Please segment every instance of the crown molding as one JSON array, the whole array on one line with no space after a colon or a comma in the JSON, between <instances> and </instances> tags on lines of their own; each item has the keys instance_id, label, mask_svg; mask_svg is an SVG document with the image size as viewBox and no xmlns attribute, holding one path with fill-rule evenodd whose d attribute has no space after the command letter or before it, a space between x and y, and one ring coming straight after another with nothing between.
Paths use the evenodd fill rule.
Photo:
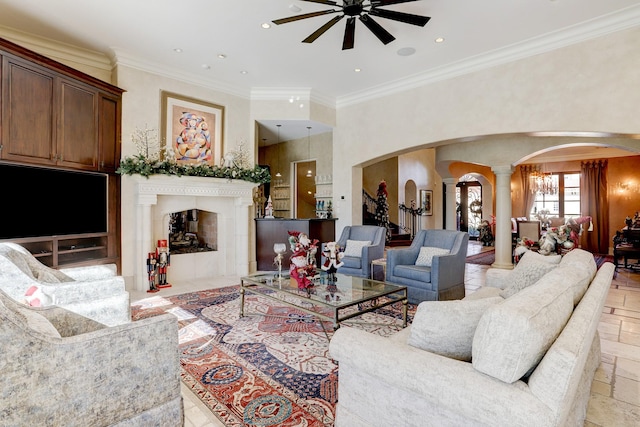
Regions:
<instances>
[{"instance_id":1,"label":"crown molding","mask_svg":"<svg viewBox=\"0 0 640 427\"><path fill-rule=\"evenodd\" d=\"M184 72L166 65L143 60L132 56L122 49L112 47L114 54L115 64L121 65L141 71L146 72L192 84L210 89L219 91L242 98L249 99L250 92L228 84L210 79L205 79L193 74Z\"/></svg>"},{"instance_id":2,"label":"crown molding","mask_svg":"<svg viewBox=\"0 0 640 427\"><path fill-rule=\"evenodd\" d=\"M640 5L635 5L611 14L574 25L564 29L529 39L525 41L485 53L441 67L435 68L407 78L401 79L348 95L340 97L336 100L335 108L340 108L390 95L440 81L456 77L544 53L640 25Z\"/></svg>"},{"instance_id":3,"label":"crown molding","mask_svg":"<svg viewBox=\"0 0 640 427\"><path fill-rule=\"evenodd\" d=\"M4 38L12 42L56 60L69 61L109 72L113 71L114 67L112 58L105 54L56 41L52 42L50 39L44 38L28 33L16 30L12 28L0 25L0 35Z\"/></svg>"}]
</instances>

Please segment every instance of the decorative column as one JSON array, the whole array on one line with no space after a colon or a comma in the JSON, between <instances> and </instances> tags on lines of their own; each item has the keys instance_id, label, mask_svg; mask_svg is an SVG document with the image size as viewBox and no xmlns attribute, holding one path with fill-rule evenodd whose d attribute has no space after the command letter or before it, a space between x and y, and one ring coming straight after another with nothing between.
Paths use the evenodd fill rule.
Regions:
<instances>
[{"instance_id":1,"label":"decorative column","mask_svg":"<svg viewBox=\"0 0 640 427\"><path fill-rule=\"evenodd\" d=\"M512 213L511 202L511 176L514 170L511 165L505 166L496 166L491 168L496 176L496 225L495 248L495 261L492 267L498 268L509 269L513 269L512 256L512 251L511 220Z\"/></svg>"},{"instance_id":2,"label":"decorative column","mask_svg":"<svg viewBox=\"0 0 640 427\"><path fill-rule=\"evenodd\" d=\"M137 250L135 251L137 259L136 264L135 290L149 290L149 285L146 262L149 252L155 251L155 246L152 241L151 219L152 217L152 205L157 205L157 195L153 194L139 194L137 202L136 219L137 228L136 233Z\"/></svg>"},{"instance_id":3,"label":"decorative column","mask_svg":"<svg viewBox=\"0 0 640 427\"><path fill-rule=\"evenodd\" d=\"M235 248L235 260L236 264L235 269L235 274L241 276L249 275L249 229L246 224L249 224L249 207L253 204L253 200L251 198L243 197L237 197L235 200L235 231L234 231L236 243Z\"/></svg>"},{"instance_id":4,"label":"decorative column","mask_svg":"<svg viewBox=\"0 0 640 427\"><path fill-rule=\"evenodd\" d=\"M446 185L445 194L445 200L447 216L445 220L446 230L457 230L456 217L456 190L457 178L444 178L443 181Z\"/></svg>"}]
</instances>

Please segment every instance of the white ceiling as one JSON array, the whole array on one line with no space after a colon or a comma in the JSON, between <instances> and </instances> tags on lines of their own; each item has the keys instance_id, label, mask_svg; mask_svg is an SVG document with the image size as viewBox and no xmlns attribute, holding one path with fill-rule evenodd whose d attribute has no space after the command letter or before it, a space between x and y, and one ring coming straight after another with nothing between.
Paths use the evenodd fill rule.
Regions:
<instances>
[{"instance_id":1,"label":"white ceiling","mask_svg":"<svg viewBox=\"0 0 640 427\"><path fill-rule=\"evenodd\" d=\"M308 1L284 0L120 0L97 1L79 0L0 0L0 25L109 55L120 63L163 73L246 97L266 90L291 91L294 103L296 93L308 91L313 99L332 105L346 104L416 82L452 75L533 54L640 24L640 0L420 0L386 6L385 9L432 17L424 28L382 18L374 19L397 39L385 46L360 22L356 22L355 47L350 50L341 50L346 18L310 44L301 41L337 14L320 16L262 29L261 24L272 20L335 7ZM300 122L281 122L281 141L307 136L306 126L312 126L312 134L331 130L316 123ZM262 123L261 137L274 142L276 121ZM408 47L416 49L412 56L400 56L397 51ZM433 42L438 37L444 37L444 43ZM289 128L297 128L295 132L288 134Z\"/></svg>"}]
</instances>

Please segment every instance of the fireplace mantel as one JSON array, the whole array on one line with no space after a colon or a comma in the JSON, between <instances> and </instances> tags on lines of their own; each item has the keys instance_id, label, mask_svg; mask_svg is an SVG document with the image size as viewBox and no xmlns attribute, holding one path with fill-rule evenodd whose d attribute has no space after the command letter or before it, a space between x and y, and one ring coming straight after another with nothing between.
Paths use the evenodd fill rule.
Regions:
<instances>
[{"instance_id":1,"label":"fireplace mantel","mask_svg":"<svg viewBox=\"0 0 640 427\"><path fill-rule=\"evenodd\" d=\"M253 205L253 190L258 184L245 181L203 177L154 175L147 178L137 175L132 177L135 183L136 217L136 259L134 264L136 268L135 288L140 291L149 289L146 267L146 260L149 253L155 251L158 239L167 239L168 229L168 215L172 212L196 208L218 213L219 242L218 251L199 254L178 255L172 258L168 273L169 282L193 279L212 276L245 275L249 273L249 207Z\"/></svg>"}]
</instances>

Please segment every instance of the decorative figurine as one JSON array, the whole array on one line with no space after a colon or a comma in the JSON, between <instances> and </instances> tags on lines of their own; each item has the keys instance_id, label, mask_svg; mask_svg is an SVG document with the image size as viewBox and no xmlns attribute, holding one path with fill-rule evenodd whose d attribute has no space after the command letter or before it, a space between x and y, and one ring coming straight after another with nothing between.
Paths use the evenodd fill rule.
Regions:
<instances>
[{"instance_id":1,"label":"decorative figurine","mask_svg":"<svg viewBox=\"0 0 640 427\"><path fill-rule=\"evenodd\" d=\"M147 268L149 288L146 292L153 293L160 291L156 286L156 272L157 264L156 253L150 252L147 259Z\"/></svg>"},{"instance_id":2,"label":"decorative figurine","mask_svg":"<svg viewBox=\"0 0 640 427\"><path fill-rule=\"evenodd\" d=\"M273 211L274 211L272 202L271 197L271 195L269 195L265 209L265 214L264 218L274 218Z\"/></svg>"},{"instance_id":3,"label":"decorative figurine","mask_svg":"<svg viewBox=\"0 0 640 427\"><path fill-rule=\"evenodd\" d=\"M171 287L171 285L167 283L167 269L170 264L170 258L169 249L167 244L167 240L158 240L158 245L156 249L156 254L158 281L158 288L164 288Z\"/></svg>"},{"instance_id":4,"label":"decorative figurine","mask_svg":"<svg viewBox=\"0 0 640 427\"><path fill-rule=\"evenodd\" d=\"M334 283L336 280L336 275L337 269L343 265L342 258L344 257L344 253L340 251L339 245L335 242L327 242L324 247L323 251L323 255L325 259L321 267L322 270L328 272L328 279L329 283Z\"/></svg>"}]
</instances>

